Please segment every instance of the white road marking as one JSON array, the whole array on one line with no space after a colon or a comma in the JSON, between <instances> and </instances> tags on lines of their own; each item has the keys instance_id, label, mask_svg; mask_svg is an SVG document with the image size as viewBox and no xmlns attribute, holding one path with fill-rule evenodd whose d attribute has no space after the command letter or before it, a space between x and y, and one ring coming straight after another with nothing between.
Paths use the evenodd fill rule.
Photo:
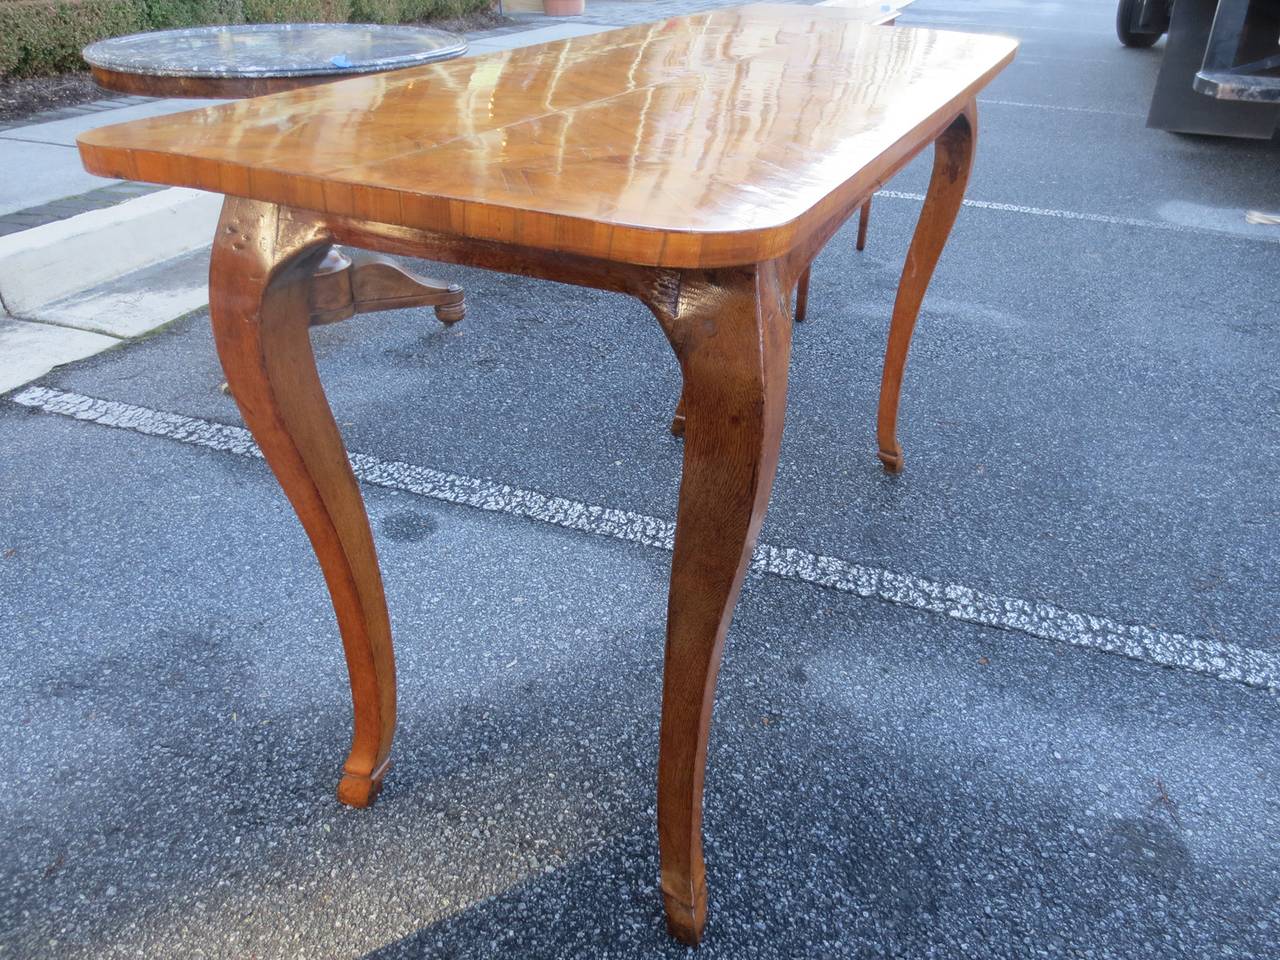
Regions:
<instances>
[{"instance_id":1,"label":"white road marking","mask_svg":"<svg viewBox=\"0 0 1280 960\"><path fill-rule=\"evenodd\" d=\"M1009 67L1020 67L1035 66L1043 61L1049 61L1073 64L1077 66L1084 64L1112 65L1117 61L1110 59L1060 56L1055 56L1038 51L1025 55L1020 50L1018 55Z\"/></svg>"},{"instance_id":2,"label":"white road marking","mask_svg":"<svg viewBox=\"0 0 1280 960\"><path fill-rule=\"evenodd\" d=\"M1126 656L1139 661L1280 692L1280 656L1232 643L1198 638L1068 610L1052 604L990 594L961 585L932 580L795 549L762 544L756 549L751 566L758 572L974 624L1015 632L1039 639ZM675 524L670 520L599 506L490 481L358 453L350 456L354 471L362 482L451 503L528 519L590 534L671 550ZM104 400L34 385L10 397L14 403L48 413L251 458L262 458L247 429L115 401Z\"/></svg>"},{"instance_id":3,"label":"white road marking","mask_svg":"<svg viewBox=\"0 0 1280 960\"><path fill-rule=\"evenodd\" d=\"M948 30L957 27L978 27L984 29L964 31L989 35L1014 37L1018 31L1031 30L1053 33L1057 35L1068 33L1086 35L1093 37L1106 37L1112 42L1109 36L1110 20L1105 28L1085 29L1020 23L1003 25L986 22L932 15L926 19L913 19L908 16L899 17L897 23L901 26L929 29ZM1026 38L1018 37L1024 43Z\"/></svg>"},{"instance_id":4,"label":"white road marking","mask_svg":"<svg viewBox=\"0 0 1280 960\"><path fill-rule=\"evenodd\" d=\"M1234 237L1242 240L1276 244L1280 243L1280 234L1265 231L1246 233L1165 221L1037 207L981 200L966 199L961 202L967 207L1036 216L1182 233L1210 234L1216 237ZM900 199L921 202L926 198L923 194L890 190L880 190L874 196L878 198Z\"/></svg>"},{"instance_id":5,"label":"white road marking","mask_svg":"<svg viewBox=\"0 0 1280 960\"><path fill-rule=\"evenodd\" d=\"M1078 107L996 99L979 98L978 103L986 104L1063 111L1124 117L1138 119L1144 118L1145 114L1087 107Z\"/></svg>"}]
</instances>

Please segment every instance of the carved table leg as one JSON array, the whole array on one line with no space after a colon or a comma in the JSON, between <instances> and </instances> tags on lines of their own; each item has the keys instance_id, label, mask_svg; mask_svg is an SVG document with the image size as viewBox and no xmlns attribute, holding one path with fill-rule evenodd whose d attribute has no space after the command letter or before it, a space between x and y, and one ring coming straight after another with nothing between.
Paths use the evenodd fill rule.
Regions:
<instances>
[{"instance_id":1,"label":"carved table leg","mask_svg":"<svg viewBox=\"0 0 1280 960\"><path fill-rule=\"evenodd\" d=\"M906 259L893 311L882 378L877 425L879 457L888 472L899 473L903 466L903 454L896 437L896 423L903 372L914 327L925 292L962 202L970 170L976 136L976 105L971 102L935 142L933 172L926 197Z\"/></svg>"},{"instance_id":2,"label":"carved table leg","mask_svg":"<svg viewBox=\"0 0 1280 960\"><path fill-rule=\"evenodd\" d=\"M807 319L807 305L811 276L811 265L802 273L796 287L795 297L794 320L799 324ZM865 247L872 200L868 198L860 209L856 246L857 251L862 251ZM671 422L671 433L676 436L683 436L685 427L684 406L683 393Z\"/></svg>"},{"instance_id":3,"label":"carved table leg","mask_svg":"<svg viewBox=\"0 0 1280 960\"><path fill-rule=\"evenodd\" d=\"M797 285L794 318L796 322L804 322L807 316L807 305L811 274L811 266L805 268ZM868 198L860 208L856 247L857 251L862 251L865 247L872 200Z\"/></svg>"},{"instance_id":4,"label":"carved table leg","mask_svg":"<svg viewBox=\"0 0 1280 960\"><path fill-rule=\"evenodd\" d=\"M805 268L798 282L796 292L794 318L797 323L804 322L807 315L807 306L808 294L811 276L811 266Z\"/></svg>"},{"instance_id":5,"label":"carved table leg","mask_svg":"<svg viewBox=\"0 0 1280 960\"><path fill-rule=\"evenodd\" d=\"M673 313L653 305L679 357L684 377L685 447L669 599L658 779L658 816L662 887L670 932L685 943L698 943L706 917L706 891L701 839L703 777L714 690L725 635L765 511L775 470L783 425L790 344L789 289L782 288L774 263L751 269L686 275Z\"/></svg>"},{"instance_id":6,"label":"carved table leg","mask_svg":"<svg viewBox=\"0 0 1280 960\"><path fill-rule=\"evenodd\" d=\"M312 277L331 245L322 225L286 219L275 205L227 197L214 243L210 273L210 312L217 349L228 383L245 421L308 534L324 574L335 609L349 671L354 708L354 737L338 792L341 802L364 807L373 801L387 769L395 721L395 669L388 615L372 536L358 486L319 379L309 340Z\"/></svg>"}]
</instances>

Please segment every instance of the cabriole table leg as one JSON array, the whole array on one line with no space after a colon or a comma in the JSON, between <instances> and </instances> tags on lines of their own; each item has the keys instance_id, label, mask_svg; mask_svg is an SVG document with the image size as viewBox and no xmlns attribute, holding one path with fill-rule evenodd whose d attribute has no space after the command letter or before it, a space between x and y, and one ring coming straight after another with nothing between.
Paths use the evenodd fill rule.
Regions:
<instances>
[{"instance_id":1,"label":"cabriole table leg","mask_svg":"<svg viewBox=\"0 0 1280 960\"><path fill-rule=\"evenodd\" d=\"M310 538L330 591L346 656L354 708L353 742L338 789L339 800L353 806L366 806L374 800L387 769L396 716L395 669L388 614L373 540L359 488L318 376L309 338L313 276L332 244L323 225L284 218L274 204L227 197L214 241L210 273L210 313L218 353L231 391L248 426Z\"/></svg>"},{"instance_id":2,"label":"cabriole table leg","mask_svg":"<svg viewBox=\"0 0 1280 960\"><path fill-rule=\"evenodd\" d=\"M807 316L807 304L811 275L811 267L806 267L798 282L796 289L794 317L796 323L803 323Z\"/></svg>"},{"instance_id":3,"label":"cabriole table leg","mask_svg":"<svg viewBox=\"0 0 1280 960\"><path fill-rule=\"evenodd\" d=\"M902 273L893 311L882 377L877 424L878 456L889 473L899 473L903 467L903 453L896 436L896 426L903 372L913 331L924 295L961 205L971 166L977 130L976 104L971 101L935 142L932 177Z\"/></svg>"},{"instance_id":4,"label":"cabriole table leg","mask_svg":"<svg viewBox=\"0 0 1280 960\"><path fill-rule=\"evenodd\" d=\"M715 684L726 632L765 512L776 467L784 417L791 328L789 288L781 285L777 265L769 263L754 268L684 275L673 311L654 307L679 358L683 373L684 457L670 585L658 777L658 818L662 888L670 932L684 943L698 943L705 923L707 900L701 838L703 777Z\"/></svg>"}]
</instances>

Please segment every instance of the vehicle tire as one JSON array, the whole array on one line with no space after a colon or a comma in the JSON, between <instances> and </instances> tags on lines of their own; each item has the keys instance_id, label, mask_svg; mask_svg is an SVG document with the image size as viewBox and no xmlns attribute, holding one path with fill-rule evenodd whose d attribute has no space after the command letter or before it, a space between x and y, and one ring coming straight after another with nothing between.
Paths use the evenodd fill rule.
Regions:
<instances>
[{"instance_id":1,"label":"vehicle tire","mask_svg":"<svg viewBox=\"0 0 1280 960\"><path fill-rule=\"evenodd\" d=\"M1132 31L1131 26L1133 16L1142 0L1119 0L1116 19L1116 30L1118 38L1124 46L1134 48L1147 48L1155 44L1160 39L1161 33L1136 33Z\"/></svg>"}]
</instances>

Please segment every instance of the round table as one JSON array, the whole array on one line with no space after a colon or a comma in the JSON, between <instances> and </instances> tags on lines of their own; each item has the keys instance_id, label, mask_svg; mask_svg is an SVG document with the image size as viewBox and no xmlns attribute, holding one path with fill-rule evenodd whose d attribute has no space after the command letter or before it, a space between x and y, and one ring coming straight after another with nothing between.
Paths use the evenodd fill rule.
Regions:
<instances>
[{"instance_id":1,"label":"round table","mask_svg":"<svg viewBox=\"0 0 1280 960\"><path fill-rule=\"evenodd\" d=\"M211 26L134 34L95 42L81 51L99 85L110 90L152 97L249 98L369 74L380 73L458 57L468 50L466 38L442 30L411 26L318 23ZM313 282L312 325L332 323L362 312L430 305L446 326L463 319L465 297L460 285L416 276L385 258L362 254L353 257L334 245L316 269Z\"/></svg>"},{"instance_id":2,"label":"round table","mask_svg":"<svg viewBox=\"0 0 1280 960\"><path fill-rule=\"evenodd\" d=\"M232 98L258 96L370 73L378 73L454 58L467 52L467 40L462 36L426 27L365 24L321 23L212 26L142 33L104 40L87 46L82 53L100 87L142 96Z\"/></svg>"}]
</instances>

